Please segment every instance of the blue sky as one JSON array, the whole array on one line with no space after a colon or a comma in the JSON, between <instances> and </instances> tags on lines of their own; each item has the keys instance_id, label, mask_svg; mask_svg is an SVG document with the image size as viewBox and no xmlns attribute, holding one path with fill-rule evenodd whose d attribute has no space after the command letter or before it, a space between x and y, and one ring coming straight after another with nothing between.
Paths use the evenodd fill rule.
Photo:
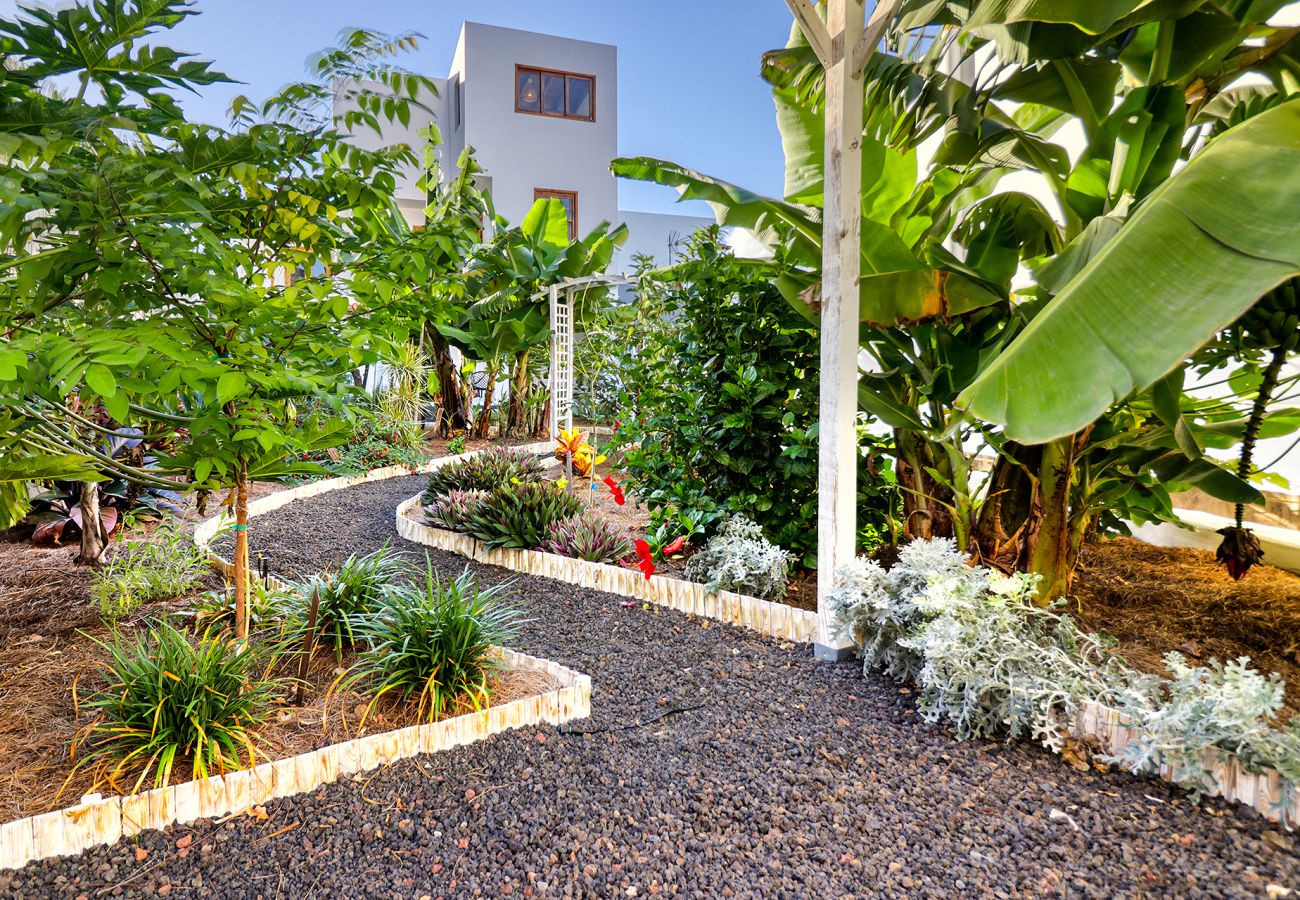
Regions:
<instances>
[{"instance_id":1,"label":"blue sky","mask_svg":"<svg viewBox=\"0 0 1300 900\"><path fill-rule=\"evenodd\" d=\"M782 159L770 96L757 74L761 52L785 44L792 17L781 0L478 0L197 0L201 14L186 21L167 38L168 45L217 61L218 67L246 84L211 89L183 102L193 117L223 123L229 98L240 91L256 100L304 74L304 59L333 42L341 29L357 25L392 32L415 30L425 35L420 51L407 60L408 67L432 75L445 76L461 23L464 19L615 44L619 49L619 154L661 156L768 194L781 191ZM619 186L623 209L709 213L703 204L677 205L671 189L624 181ZM0 14L12 15L15 0L0 0Z\"/></svg>"}]
</instances>

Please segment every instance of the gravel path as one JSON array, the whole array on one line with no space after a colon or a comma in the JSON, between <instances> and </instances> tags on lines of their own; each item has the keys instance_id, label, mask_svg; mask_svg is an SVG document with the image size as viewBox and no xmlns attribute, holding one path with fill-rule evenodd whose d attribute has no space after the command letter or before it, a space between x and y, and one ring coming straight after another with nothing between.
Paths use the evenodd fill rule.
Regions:
<instances>
[{"instance_id":1,"label":"gravel path","mask_svg":"<svg viewBox=\"0 0 1300 900\"><path fill-rule=\"evenodd\" d=\"M593 718L559 728L526 729L269 804L270 819L195 824L0 875L0 895L30 897L144 893L175 896L598 897L694 896L721 897L1015 896L1050 893L1074 897L1265 896L1270 884L1300 888L1296 835L1277 835L1263 819L1210 802L1197 811L1176 789L1121 775L1079 774L1037 747L954 741L941 729L918 724L908 693L882 678L863 679L855 664L815 664L807 647L783 644L657 608L624 607L619 597L479 566L486 582L516 578L516 601L533 615L519 647L591 674ZM397 538L392 520L397 502L419 491L419 478L375 483L300 502L256 520L250 534L278 572L301 574ZM458 573L464 560L432 551L437 568Z\"/></svg>"}]
</instances>

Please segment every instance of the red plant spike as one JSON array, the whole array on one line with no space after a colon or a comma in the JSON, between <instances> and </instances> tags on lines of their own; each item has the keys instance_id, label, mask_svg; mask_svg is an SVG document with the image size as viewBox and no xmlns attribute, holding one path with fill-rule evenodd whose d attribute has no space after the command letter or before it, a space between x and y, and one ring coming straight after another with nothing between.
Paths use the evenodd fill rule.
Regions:
<instances>
[{"instance_id":1,"label":"red plant spike","mask_svg":"<svg viewBox=\"0 0 1300 900\"><path fill-rule=\"evenodd\" d=\"M624 505L625 501L625 496L623 490L612 476L607 476L602 480L609 488L616 504L620 506Z\"/></svg>"},{"instance_id":2,"label":"red plant spike","mask_svg":"<svg viewBox=\"0 0 1300 900\"><path fill-rule=\"evenodd\" d=\"M635 542L635 548L639 559L637 566L645 575L646 580L649 580L656 570L649 545L644 539L637 539Z\"/></svg>"}]
</instances>

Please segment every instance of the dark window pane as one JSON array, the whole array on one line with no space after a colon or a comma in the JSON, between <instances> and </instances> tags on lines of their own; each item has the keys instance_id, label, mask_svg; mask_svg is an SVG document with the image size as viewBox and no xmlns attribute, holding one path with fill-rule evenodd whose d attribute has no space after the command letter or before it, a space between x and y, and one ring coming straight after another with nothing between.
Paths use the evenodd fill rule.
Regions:
<instances>
[{"instance_id":1,"label":"dark window pane","mask_svg":"<svg viewBox=\"0 0 1300 900\"><path fill-rule=\"evenodd\" d=\"M543 111L548 114L559 115L565 115L565 78L561 76L548 74L543 76Z\"/></svg>"},{"instance_id":2,"label":"dark window pane","mask_svg":"<svg viewBox=\"0 0 1300 900\"><path fill-rule=\"evenodd\" d=\"M572 117L585 118L591 118L592 82L590 78L569 76L568 83L567 114Z\"/></svg>"},{"instance_id":3,"label":"dark window pane","mask_svg":"<svg viewBox=\"0 0 1300 900\"><path fill-rule=\"evenodd\" d=\"M541 78L537 71L521 69L517 71L517 105L519 109L532 112L537 112L541 110Z\"/></svg>"}]
</instances>

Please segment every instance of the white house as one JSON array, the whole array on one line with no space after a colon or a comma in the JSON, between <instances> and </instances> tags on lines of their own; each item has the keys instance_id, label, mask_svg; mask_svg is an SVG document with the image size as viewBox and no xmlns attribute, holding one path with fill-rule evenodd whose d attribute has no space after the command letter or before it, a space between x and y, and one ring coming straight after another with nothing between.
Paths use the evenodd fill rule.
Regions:
<instances>
[{"instance_id":1,"label":"white house","mask_svg":"<svg viewBox=\"0 0 1300 900\"><path fill-rule=\"evenodd\" d=\"M409 126L392 125L383 135L357 135L358 143L370 146L405 142L418 149L426 143L420 133L436 123L443 140L439 153L440 168L450 176L463 149L470 146L484 172L482 185L490 191L497 212L511 223L519 223L538 197L561 199L570 213L571 234L581 236L603 222L628 224L630 238L614 263L617 271L629 270L634 255L645 254L667 264L671 243L712 222L712 218L625 211L618 204L618 183L608 167L618 153L617 47L496 26L465 22L446 78L436 78L438 96L420 98L427 111L415 109ZM411 171L398 185L399 202L409 221L418 224L424 216L425 197L417 185L421 172Z\"/></svg>"}]
</instances>

